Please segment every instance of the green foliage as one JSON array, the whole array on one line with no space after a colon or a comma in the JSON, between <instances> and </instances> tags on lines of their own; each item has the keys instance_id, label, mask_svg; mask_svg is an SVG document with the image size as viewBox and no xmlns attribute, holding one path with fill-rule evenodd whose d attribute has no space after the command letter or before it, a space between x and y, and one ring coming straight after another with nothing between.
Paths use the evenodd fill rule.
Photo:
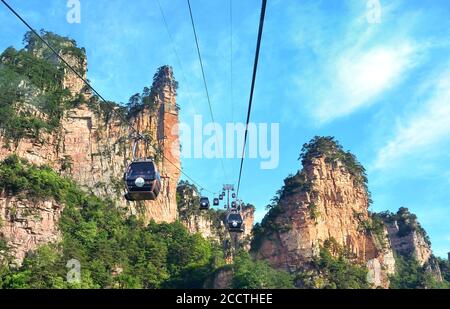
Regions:
<instances>
[{"instance_id":1,"label":"green foliage","mask_svg":"<svg viewBox=\"0 0 450 309\"><path fill-rule=\"evenodd\" d=\"M66 55L70 55L78 59L79 64L77 68L79 73L84 76L83 66L86 56L86 52L84 48L77 47L76 41L67 37L61 36L49 31L41 30L40 33L41 37L55 50L64 57ZM56 59L54 53L35 35L29 30L25 35L23 41L26 50L31 53L40 54L41 58L49 60Z\"/></svg>"},{"instance_id":2,"label":"green foliage","mask_svg":"<svg viewBox=\"0 0 450 309\"><path fill-rule=\"evenodd\" d=\"M356 264L352 259L352 255L338 244L332 239L325 242L321 248L319 257L315 258L311 264L311 270L299 273L296 279L296 283L299 287L306 288L344 289L363 289L370 288L370 285L367 281L367 276L368 272L367 268L363 265Z\"/></svg>"},{"instance_id":3,"label":"green foliage","mask_svg":"<svg viewBox=\"0 0 450 309\"><path fill-rule=\"evenodd\" d=\"M267 262L259 261L254 261L247 252L241 251L237 253L234 259L233 269L234 277L233 275L232 287L236 289L285 289L294 287L292 276L286 272L273 269Z\"/></svg>"},{"instance_id":4,"label":"green foliage","mask_svg":"<svg viewBox=\"0 0 450 309\"><path fill-rule=\"evenodd\" d=\"M396 269L396 273L392 276L390 276L390 288L395 289L450 289L450 283L446 274L446 268L448 271L448 262L433 256L430 258L430 262L436 260L436 266L439 267L444 281L440 282L435 278L430 270L430 266L427 262L422 267L413 256L405 256L395 255Z\"/></svg>"},{"instance_id":5,"label":"green foliage","mask_svg":"<svg viewBox=\"0 0 450 309\"><path fill-rule=\"evenodd\" d=\"M291 230L291 222L280 222L280 220L277 220L284 211L280 204L281 196L283 195L284 189L280 189L277 193L272 199L271 204L267 205L266 208L268 211L260 223L256 223L253 228L252 232L253 238L251 242L251 251L257 251L265 237L270 237L271 233L278 232L282 233Z\"/></svg>"},{"instance_id":6,"label":"green foliage","mask_svg":"<svg viewBox=\"0 0 450 309\"><path fill-rule=\"evenodd\" d=\"M308 205L309 214L311 219L316 220L320 215L320 211L318 209L316 204L312 203Z\"/></svg>"},{"instance_id":7,"label":"green foliage","mask_svg":"<svg viewBox=\"0 0 450 309\"><path fill-rule=\"evenodd\" d=\"M396 274L390 277L390 288L395 289L408 289L423 288L425 282L424 273L422 269L416 259L409 257L395 256L396 266Z\"/></svg>"},{"instance_id":8,"label":"green foliage","mask_svg":"<svg viewBox=\"0 0 450 309\"><path fill-rule=\"evenodd\" d=\"M450 263L448 259L443 259L438 257L435 259L437 259L439 267L440 268L443 279L447 281L448 282L450 282Z\"/></svg>"},{"instance_id":9,"label":"green foliage","mask_svg":"<svg viewBox=\"0 0 450 309\"><path fill-rule=\"evenodd\" d=\"M279 195L279 199L299 193L304 192L311 192L312 188L312 184L310 180L307 179L306 173L304 171L300 172L299 172L295 175L291 175L287 177L284 181L284 185L281 190L281 194Z\"/></svg>"},{"instance_id":10,"label":"green foliage","mask_svg":"<svg viewBox=\"0 0 450 309\"><path fill-rule=\"evenodd\" d=\"M365 169L358 161L354 155L348 151L344 151L342 146L331 136L323 137L315 136L310 142L303 145L299 159L301 159L303 166L305 166L311 163L313 158L325 157L325 162L334 165L339 161L354 178L355 184L364 186L366 190L368 181Z\"/></svg>"},{"instance_id":11,"label":"green foliage","mask_svg":"<svg viewBox=\"0 0 450 309\"><path fill-rule=\"evenodd\" d=\"M49 129L50 125L26 110L21 108L25 102L25 99L30 96L30 91L24 86L20 87L22 80L21 76L9 68L0 64L0 130L2 130L2 134L9 140L16 140L22 137L38 137L40 129Z\"/></svg>"},{"instance_id":12,"label":"green foliage","mask_svg":"<svg viewBox=\"0 0 450 309\"><path fill-rule=\"evenodd\" d=\"M417 232L418 234L422 235L426 243L431 247L431 242L424 228L420 224L417 219L417 216L409 211L409 208L401 207L395 214L391 212L387 211L380 214L381 218L386 222L392 222L396 221L399 228L397 235L399 237L403 237L408 235L413 232Z\"/></svg>"},{"instance_id":13,"label":"green foliage","mask_svg":"<svg viewBox=\"0 0 450 309\"><path fill-rule=\"evenodd\" d=\"M29 50L22 50L18 51L11 47L5 50L0 56L0 127L8 139L15 140L25 137L30 137L35 138L39 137L39 132L43 129L50 131L59 126L60 120L65 110L72 107L73 103L70 99L70 90L62 88L62 82L64 75L64 68L55 63L48 58L39 57ZM36 115L36 110L43 115Z\"/></svg>"},{"instance_id":14,"label":"green foliage","mask_svg":"<svg viewBox=\"0 0 450 309\"><path fill-rule=\"evenodd\" d=\"M62 178L48 167L39 167L26 164L24 160L19 159L18 157L13 155L7 158L2 162L0 164L0 189L5 190L6 193L12 195L18 195L23 197L43 199L44 198L53 198L58 201L64 201L72 195L76 189L73 183L67 179Z\"/></svg>"},{"instance_id":15,"label":"green foliage","mask_svg":"<svg viewBox=\"0 0 450 309\"><path fill-rule=\"evenodd\" d=\"M66 205L59 223L63 238L59 245L44 246L26 258L21 268L4 268L0 273L0 287L9 288L152 288L188 286L200 287L204 280L223 259L219 251L208 241L197 235L190 235L181 223L159 224L152 222L147 226L133 216L126 217L125 210L118 208L110 201L103 200L83 192L72 181L60 177L48 168L30 165L16 157L11 157L0 164L0 189L7 193L35 199L53 199ZM64 278L67 273L66 262L76 258L81 264L82 283L77 285L69 285Z\"/></svg>"},{"instance_id":16,"label":"green foliage","mask_svg":"<svg viewBox=\"0 0 450 309\"><path fill-rule=\"evenodd\" d=\"M60 163L61 165L61 171L71 171L73 167L73 160L71 156L67 155L66 155L61 159Z\"/></svg>"},{"instance_id":17,"label":"green foliage","mask_svg":"<svg viewBox=\"0 0 450 309\"><path fill-rule=\"evenodd\" d=\"M375 243L378 249L383 249L387 246L386 240L387 238L385 232L385 226L382 215L375 213L369 213L369 218L365 219L363 214L354 212L354 216L358 221L358 227L359 231L363 232L367 235L374 237Z\"/></svg>"},{"instance_id":18,"label":"green foliage","mask_svg":"<svg viewBox=\"0 0 450 309\"><path fill-rule=\"evenodd\" d=\"M292 193L296 190L310 190L304 188L301 183L291 180L297 177L290 175L285 182L286 185L276 192L276 195L272 199L270 204L265 207L268 211L260 223L255 224L252 231L253 237L251 244L251 251L257 251L265 237L270 237L271 234L275 232L285 233L291 230L292 226L290 221L282 221L278 219L285 211L283 207L280 203L283 198Z\"/></svg>"},{"instance_id":19,"label":"green foliage","mask_svg":"<svg viewBox=\"0 0 450 309\"><path fill-rule=\"evenodd\" d=\"M128 114L128 118L133 118L144 109L148 109L153 112L155 112L158 106L156 103L156 98L157 94L162 92L164 87L167 86L171 87L175 93L175 96L178 88L178 82L174 79L168 80L165 75L167 70L172 70L172 68L168 66L163 66L158 69L153 78L153 83L151 88L145 87L141 93L137 93L131 96L127 104ZM178 105L176 107L179 111L179 107Z\"/></svg>"}]
</instances>

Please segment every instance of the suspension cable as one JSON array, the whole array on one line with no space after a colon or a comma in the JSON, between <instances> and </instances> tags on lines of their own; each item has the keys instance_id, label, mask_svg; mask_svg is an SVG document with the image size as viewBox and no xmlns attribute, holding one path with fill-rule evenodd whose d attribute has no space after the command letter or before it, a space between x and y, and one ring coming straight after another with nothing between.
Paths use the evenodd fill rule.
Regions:
<instances>
[{"instance_id":1,"label":"suspension cable","mask_svg":"<svg viewBox=\"0 0 450 309\"><path fill-rule=\"evenodd\" d=\"M192 98L190 89L182 63L178 51L176 47L175 41L170 31L168 24L167 19L162 6L160 0L155 0L159 8L160 13L165 27L166 32L171 43L173 52L176 58L178 64L180 68L184 84L186 85L186 89L188 94L189 103L193 106L195 112L197 112L196 109L195 102Z\"/></svg>"},{"instance_id":2,"label":"suspension cable","mask_svg":"<svg viewBox=\"0 0 450 309\"><path fill-rule=\"evenodd\" d=\"M248 110L246 124L245 134L243 147L238 181L237 196L239 196L240 187L243 167L246 145L248 134L248 130L250 119L252 108L253 98L256 79L257 70L259 59L260 50L263 31L265 16L267 0L262 0L262 5L260 19L258 35L256 49L254 64L250 94Z\"/></svg>"},{"instance_id":3,"label":"suspension cable","mask_svg":"<svg viewBox=\"0 0 450 309\"><path fill-rule=\"evenodd\" d=\"M106 106L110 107L112 111L122 119L126 125L130 128L141 138L148 140L148 137L144 137L138 130L133 127L131 123L108 102L89 82L68 63L48 42L32 27L31 27L29 23L24 20L21 15L17 12L4 0L0 0L30 31L35 35L56 55L76 76L83 81L85 85L89 87L106 105ZM214 194L214 192L206 189L197 182L164 155L162 156L181 173L199 187L208 192Z\"/></svg>"},{"instance_id":4,"label":"suspension cable","mask_svg":"<svg viewBox=\"0 0 450 309\"><path fill-rule=\"evenodd\" d=\"M233 97L234 91L233 87L234 83L233 78L233 0L230 0L229 8L230 12L229 11L230 32L230 100L232 119L233 124L234 122L234 102Z\"/></svg>"},{"instance_id":5,"label":"suspension cable","mask_svg":"<svg viewBox=\"0 0 450 309\"><path fill-rule=\"evenodd\" d=\"M209 93L207 85L205 73L202 59L199 44L193 16L190 0L187 0L190 16L193 31L199 60L201 69L204 86L208 103L209 107L210 114L212 122L213 122L216 133L215 135L217 140L218 145L220 145L217 134L217 128L214 116L212 107ZM225 179L227 179L227 174L225 169L224 162L223 158L221 158L221 164Z\"/></svg>"}]
</instances>

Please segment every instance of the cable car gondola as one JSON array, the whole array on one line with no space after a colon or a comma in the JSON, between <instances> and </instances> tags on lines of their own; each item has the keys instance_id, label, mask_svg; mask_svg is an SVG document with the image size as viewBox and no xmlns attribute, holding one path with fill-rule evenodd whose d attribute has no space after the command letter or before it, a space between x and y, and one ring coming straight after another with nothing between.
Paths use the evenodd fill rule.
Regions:
<instances>
[{"instance_id":1,"label":"cable car gondola","mask_svg":"<svg viewBox=\"0 0 450 309\"><path fill-rule=\"evenodd\" d=\"M142 160L138 161L133 161L128 167L124 175L124 179L127 191L125 198L129 201L154 200L157 198L161 189L161 178L156 166L152 160Z\"/></svg>"},{"instance_id":2,"label":"cable car gondola","mask_svg":"<svg viewBox=\"0 0 450 309\"><path fill-rule=\"evenodd\" d=\"M232 198L235 199L236 198L236 194L234 193L232 193Z\"/></svg>"},{"instance_id":3,"label":"cable car gondola","mask_svg":"<svg viewBox=\"0 0 450 309\"><path fill-rule=\"evenodd\" d=\"M231 206L234 210L237 206L237 203L234 201L232 201Z\"/></svg>"},{"instance_id":4,"label":"cable car gondola","mask_svg":"<svg viewBox=\"0 0 450 309\"><path fill-rule=\"evenodd\" d=\"M214 198L213 201L213 205L215 206L219 206L220 202L218 198Z\"/></svg>"},{"instance_id":5,"label":"cable car gondola","mask_svg":"<svg viewBox=\"0 0 450 309\"><path fill-rule=\"evenodd\" d=\"M148 142L143 136L139 136L134 140L133 151L133 161L128 166L124 174L124 181L127 192L125 195L125 199L129 201L155 200L158 196L161 190L161 177L154 161L150 159L136 159L136 153L137 145L140 140L144 140L146 144Z\"/></svg>"},{"instance_id":6,"label":"cable car gondola","mask_svg":"<svg viewBox=\"0 0 450 309\"><path fill-rule=\"evenodd\" d=\"M226 221L229 232L233 232L242 233L244 232L244 228L243 219L240 213L236 212L231 212L227 217Z\"/></svg>"},{"instance_id":7,"label":"cable car gondola","mask_svg":"<svg viewBox=\"0 0 450 309\"><path fill-rule=\"evenodd\" d=\"M208 210L210 208L210 204L209 199L208 197L201 197L200 200L200 209L203 210Z\"/></svg>"},{"instance_id":8,"label":"cable car gondola","mask_svg":"<svg viewBox=\"0 0 450 309\"><path fill-rule=\"evenodd\" d=\"M221 194L219 197L220 200L223 200L224 198L224 194Z\"/></svg>"}]
</instances>

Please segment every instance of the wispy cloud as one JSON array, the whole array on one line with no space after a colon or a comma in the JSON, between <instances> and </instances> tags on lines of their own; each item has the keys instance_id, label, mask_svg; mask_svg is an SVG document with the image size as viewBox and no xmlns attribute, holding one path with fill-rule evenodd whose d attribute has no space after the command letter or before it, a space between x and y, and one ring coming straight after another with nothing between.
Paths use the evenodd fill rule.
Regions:
<instances>
[{"instance_id":1,"label":"wispy cloud","mask_svg":"<svg viewBox=\"0 0 450 309\"><path fill-rule=\"evenodd\" d=\"M384 7L382 23L377 25L369 24L366 19L365 7L353 3L341 10L348 10L347 18L335 20L328 15L323 15L321 8L313 4L301 9L304 15L300 19L308 28L298 25L293 37L298 49L298 70L294 70L292 78L296 87L292 95L304 97L303 105L316 124L324 124L353 113L361 109L366 108L381 101L382 96L395 87L408 75L407 71L416 66L420 61L420 55L424 48L414 41L413 30L417 16L408 16L409 22L405 21L405 16L400 19L391 17L395 7Z\"/></svg>"},{"instance_id":2,"label":"wispy cloud","mask_svg":"<svg viewBox=\"0 0 450 309\"><path fill-rule=\"evenodd\" d=\"M346 116L361 108L369 106L374 103L376 98L384 92L395 86L402 77L405 70L412 65L412 57L414 49L408 42L396 46L390 45L378 46L371 49L358 48L346 51L336 59L336 65L332 65L327 69L329 78L326 82L328 90L321 93L318 103L313 112L314 117L323 122L327 122L340 117Z\"/></svg>"},{"instance_id":3,"label":"wispy cloud","mask_svg":"<svg viewBox=\"0 0 450 309\"><path fill-rule=\"evenodd\" d=\"M422 105L422 109L403 119L398 120L398 124L394 135L379 151L374 164L374 169L383 169L389 167L394 163L400 159L411 154L426 151L431 151L430 147L444 142L450 139L450 63L444 69L427 83L427 87L432 94L425 99Z\"/></svg>"}]
</instances>

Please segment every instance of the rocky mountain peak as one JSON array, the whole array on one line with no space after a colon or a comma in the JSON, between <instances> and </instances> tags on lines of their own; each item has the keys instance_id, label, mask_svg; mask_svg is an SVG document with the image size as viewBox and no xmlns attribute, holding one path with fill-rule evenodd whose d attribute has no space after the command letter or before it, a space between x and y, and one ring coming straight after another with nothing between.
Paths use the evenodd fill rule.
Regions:
<instances>
[{"instance_id":1,"label":"rocky mountain peak","mask_svg":"<svg viewBox=\"0 0 450 309\"><path fill-rule=\"evenodd\" d=\"M178 107L176 103L176 83L171 66L163 66L157 70L151 87L146 87L133 106L125 107L112 102L106 104L90 94L82 80L60 62L42 43L29 33L25 37L25 49L18 51L10 48L1 55L5 78L17 81L27 77L25 69L34 72L34 65L44 71L41 75L28 75L27 83L40 91L25 100L13 94L4 98L5 106L2 115L9 115L2 120L0 131L0 161L14 155L38 166L48 166L63 176L73 179L80 187L99 196L114 200L116 205L146 221L173 222L177 219L176 189L180 174L179 152L172 150L180 148L177 129L178 119ZM53 207L44 203L36 208L34 201L23 199L19 201L4 192L0 192L1 221L8 222L0 227L0 234L17 246L15 250L18 260L23 259L24 253L35 248L58 235L57 229L59 217L64 205ZM129 203L123 198L124 190L122 182L123 173L132 156L132 141L130 137L134 132L122 118L127 118L136 130L151 137L153 146L137 154L153 157L162 176L162 186L161 193L156 201ZM42 32L44 36L66 61L86 78L87 62L84 49L78 48L75 42L49 32ZM29 209L33 209L35 215L31 218L21 215ZM14 125L20 121L23 129L19 135ZM10 216L10 209L17 209L18 216ZM58 95L50 96L52 90ZM4 83L5 87L15 83Z\"/></svg>"},{"instance_id":2,"label":"rocky mountain peak","mask_svg":"<svg viewBox=\"0 0 450 309\"><path fill-rule=\"evenodd\" d=\"M287 270L293 273L309 268L311 264L320 254L321 249L327 241L331 240L348 253L352 262L368 266L372 284L382 286L387 286L387 274L393 272L394 260L384 230L378 231L381 235L378 240L366 226L372 226L372 220L368 212L370 198L367 189L367 179L363 168L352 154L343 151L341 146L330 137L316 137L309 143L304 145L300 158L304 168L285 180L285 184L269 207L269 212L260 225L255 228L255 237L253 249L257 257L268 261L275 267Z\"/></svg>"}]
</instances>

